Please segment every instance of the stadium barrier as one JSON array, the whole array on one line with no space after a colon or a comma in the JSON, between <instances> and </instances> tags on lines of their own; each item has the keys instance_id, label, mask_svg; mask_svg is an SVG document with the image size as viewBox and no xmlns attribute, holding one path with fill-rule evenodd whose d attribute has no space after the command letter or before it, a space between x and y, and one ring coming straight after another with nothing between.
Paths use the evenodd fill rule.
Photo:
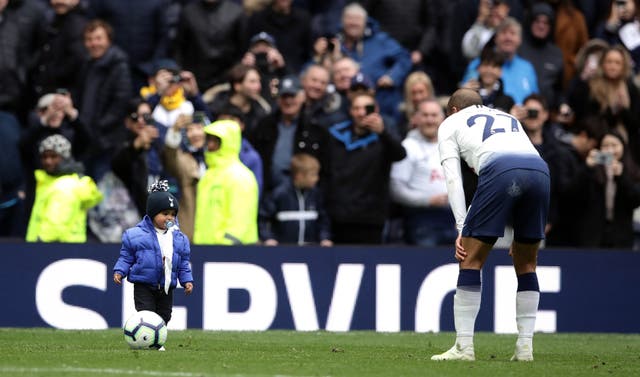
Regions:
<instances>
[{"instance_id":1,"label":"stadium barrier","mask_svg":"<svg viewBox=\"0 0 640 377\"><path fill-rule=\"evenodd\" d=\"M452 302L457 278L457 264L450 248L378 247L195 247L191 248L195 288L193 295L185 296L180 288L175 291L173 317L169 324L169 329L252 330L282 329L344 331L356 330L436 332L453 330ZM112 269L119 253L119 245L91 244L37 244L0 242L0 253L3 263L1 300L5 309L0 312L0 327L49 327L65 329L100 329L118 327L133 313L132 284L119 286L112 282ZM541 295L536 331L546 332L607 332L640 333L640 302L633 293L640 284L640 253L626 251L570 250L545 249L540 252L538 273ZM516 333L514 297L517 285L507 250L495 250L491 255L483 271L483 303L476 326L476 330L503 333Z\"/></svg>"}]
</instances>

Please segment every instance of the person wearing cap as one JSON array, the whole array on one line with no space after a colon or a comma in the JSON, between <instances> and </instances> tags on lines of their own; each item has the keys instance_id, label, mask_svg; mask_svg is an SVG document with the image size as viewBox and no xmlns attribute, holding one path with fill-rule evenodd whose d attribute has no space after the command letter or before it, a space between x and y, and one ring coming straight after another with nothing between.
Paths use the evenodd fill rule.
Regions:
<instances>
[{"instance_id":1,"label":"person wearing cap","mask_svg":"<svg viewBox=\"0 0 640 377\"><path fill-rule=\"evenodd\" d=\"M129 282L134 284L134 297L135 307L137 311L147 310L155 312L164 320L165 324L169 322L171 318L173 303L173 294L178 282L183 287L186 295L191 294L193 289L193 277L190 265L190 244L188 239L180 230L177 218L179 207L178 201L168 190L168 181L157 181L150 187L146 205L146 213L140 222L134 227L128 229L123 233L120 254L113 268L113 281L120 286L125 276Z\"/></svg>"},{"instance_id":2,"label":"person wearing cap","mask_svg":"<svg viewBox=\"0 0 640 377\"><path fill-rule=\"evenodd\" d=\"M168 59L160 59L154 63L154 75L149 78L149 86L141 89L141 93L147 94L147 100L152 107L152 115L154 120L166 129L172 126L180 115L191 115L197 111L205 112L208 117L210 117L209 111L199 91L197 82L193 73L182 69L174 60Z\"/></svg>"},{"instance_id":3,"label":"person wearing cap","mask_svg":"<svg viewBox=\"0 0 640 377\"><path fill-rule=\"evenodd\" d=\"M462 41L462 51L465 58L469 61L479 57L482 50L486 44L493 36L498 25L509 15L510 7L506 0L480 0L478 3L477 19L470 29L465 32Z\"/></svg>"},{"instance_id":4,"label":"person wearing cap","mask_svg":"<svg viewBox=\"0 0 640 377\"><path fill-rule=\"evenodd\" d=\"M345 114L349 114L350 104L352 98L361 93L367 93L375 96L376 92L374 83L367 75L359 71L351 80L351 84L347 92L345 101L342 106L342 110ZM398 122L392 116L382 113L380 113L384 123L386 131L390 133L394 137L399 140L401 140L402 136L398 126Z\"/></svg>"},{"instance_id":5,"label":"person wearing cap","mask_svg":"<svg viewBox=\"0 0 640 377\"><path fill-rule=\"evenodd\" d=\"M204 127L206 138L204 158L207 166L207 170L198 182L196 197L196 205L193 242L200 245L238 245L255 244L258 240L257 222L258 218L258 187L254 174L240 161L239 156L241 145L241 130L237 122L230 120L218 120Z\"/></svg>"},{"instance_id":6,"label":"person wearing cap","mask_svg":"<svg viewBox=\"0 0 640 377\"><path fill-rule=\"evenodd\" d=\"M32 209L26 235L26 242L59 242L82 243L87 241L87 212L101 201L103 197L92 178L82 174L83 167L73 159L71 153L71 143L64 136L56 134L46 138L40 143L39 148L42 168L34 171L36 186L35 199Z\"/></svg>"},{"instance_id":7,"label":"person wearing cap","mask_svg":"<svg viewBox=\"0 0 640 377\"><path fill-rule=\"evenodd\" d=\"M286 75L290 70L282 54L277 47L275 38L270 34L263 31L255 35L250 39L249 48L242 58L241 63L247 66L255 68L260 75L261 81L261 96L268 101L272 103L277 95L276 90L279 79Z\"/></svg>"},{"instance_id":8,"label":"person wearing cap","mask_svg":"<svg viewBox=\"0 0 640 377\"><path fill-rule=\"evenodd\" d=\"M294 154L303 152L312 155L320 161L321 167L326 158L326 144L328 136L327 131L321 127L317 127L301 121L301 109L303 105L305 96L299 79L294 75L284 76L280 83L278 89L277 106L274 112L261 120L256 127L248 136L249 140L261 157L263 164L263 190L265 194L289 179L288 174L291 159Z\"/></svg>"}]
</instances>

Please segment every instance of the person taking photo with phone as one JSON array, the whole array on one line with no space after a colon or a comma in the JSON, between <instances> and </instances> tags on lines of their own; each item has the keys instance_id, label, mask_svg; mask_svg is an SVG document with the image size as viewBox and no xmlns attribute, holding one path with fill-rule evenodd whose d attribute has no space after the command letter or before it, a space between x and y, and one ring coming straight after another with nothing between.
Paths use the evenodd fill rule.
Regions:
<instances>
[{"instance_id":1,"label":"person taking photo with phone","mask_svg":"<svg viewBox=\"0 0 640 377\"><path fill-rule=\"evenodd\" d=\"M333 125L329 129L329 164L328 168L327 207L332 225L333 241L338 244L382 244L384 225L389 213L390 196L389 189L390 172L392 163L401 160L406 156L406 152L400 141L394 137L387 131L373 94L366 92L359 92L352 97L349 111L350 119Z\"/></svg>"}]
</instances>

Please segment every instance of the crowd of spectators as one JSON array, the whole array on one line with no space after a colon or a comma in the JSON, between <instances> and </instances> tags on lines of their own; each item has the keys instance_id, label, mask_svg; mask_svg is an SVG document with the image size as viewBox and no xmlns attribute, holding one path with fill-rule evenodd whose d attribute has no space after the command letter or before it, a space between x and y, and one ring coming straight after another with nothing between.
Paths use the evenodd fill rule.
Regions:
<instances>
[{"instance_id":1,"label":"crowd of spectators","mask_svg":"<svg viewBox=\"0 0 640 377\"><path fill-rule=\"evenodd\" d=\"M324 0L0 0L0 145L7 154L0 164L0 236L36 241L87 242L119 242L119 234L144 213L148 185L159 179L168 179L171 191L180 201L179 225L195 244L375 244L450 245L455 235L437 148L437 128L444 118L443 103L457 87L477 89L486 105L504 110L519 120L550 168L552 191L546 246L639 249L640 220L633 220L640 201L640 0ZM474 173L462 167L467 200L474 194Z\"/></svg>"}]
</instances>

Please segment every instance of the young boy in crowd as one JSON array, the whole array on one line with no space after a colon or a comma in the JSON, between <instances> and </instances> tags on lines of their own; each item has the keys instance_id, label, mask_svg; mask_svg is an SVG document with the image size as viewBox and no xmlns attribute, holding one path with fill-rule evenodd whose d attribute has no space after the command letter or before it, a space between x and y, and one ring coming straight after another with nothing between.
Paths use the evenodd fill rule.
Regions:
<instances>
[{"instance_id":1,"label":"young boy in crowd","mask_svg":"<svg viewBox=\"0 0 640 377\"><path fill-rule=\"evenodd\" d=\"M179 280L187 296L193 291L193 279L190 263L190 245L188 239L178 228L176 216L179 208L177 199L168 191L169 187L168 182L164 180L156 183L151 186L146 205L146 214L140 222L135 227L127 229L122 236L122 244L119 257L114 267L113 281L117 284L121 284L124 276L134 285L134 295L135 307L137 311L147 310L156 312L167 324L171 318L173 302L173 292Z\"/></svg>"},{"instance_id":2,"label":"young boy in crowd","mask_svg":"<svg viewBox=\"0 0 640 377\"><path fill-rule=\"evenodd\" d=\"M274 246L281 243L302 245L309 244L319 244L323 246L332 246L329 219L325 211L321 192L317 186L319 177L320 165L317 159L309 154L301 153L293 155L291 162L290 180L285 182L266 195L262 203L259 214L260 235L266 246Z\"/></svg>"}]
</instances>

